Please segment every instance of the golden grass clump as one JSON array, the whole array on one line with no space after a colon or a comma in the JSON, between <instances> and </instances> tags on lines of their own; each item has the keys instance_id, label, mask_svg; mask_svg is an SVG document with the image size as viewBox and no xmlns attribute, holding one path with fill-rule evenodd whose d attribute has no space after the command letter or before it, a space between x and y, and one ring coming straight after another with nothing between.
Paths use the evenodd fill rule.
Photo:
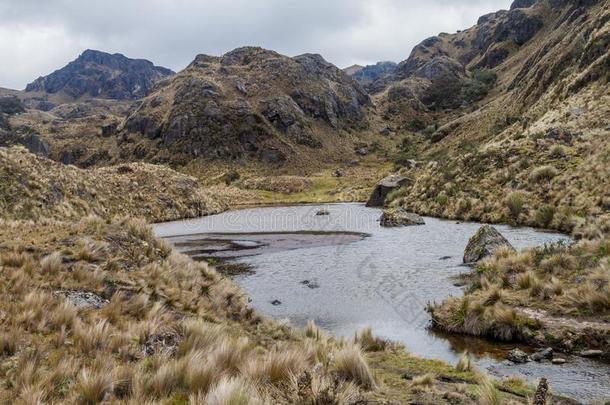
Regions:
<instances>
[{"instance_id":1,"label":"golden grass clump","mask_svg":"<svg viewBox=\"0 0 610 405\"><path fill-rule=\"evenodd\" d=\"M414 377L412 380L412 386L427 387L431 387L435 384L437 380L435 375L431 373L427 373L419 376Z\"/></svg>"},{"instance_id":2,"label":"golden grass clump","mask_svg":"<svg viewBox=\"0 0 610 405\"><path fill-rule=\"evenodd\" d=\"M40 262L40 267L42 272L47 274L54 275L60 272L63 267L62 256L60 252L55 252L43 258Z\"/></svg>"},{"instance_id":3,"label":"golden grass clump","mask_svg":"<svg viewBox=\"0 0 610 405\"><path fill-rule=\"evenodd\" d=\"M360 347L357 345L349 344L344 347L335 353L334 362L334 368L339 376L348 381L352 381L364 389L376 389L376 383L372 372L369 367Z\"/></svg>"},{"instance_id":4,"label":"golden grass clump","mask_svg":"<svg viewBox=\"0 0 610 405\"><path fill-rule=\"evenodd\" d=\"M76 389L79 398L79 402L83 404L92 405L102 402L106 396L111 392L113 386L112 375L108 370L100 370L82 369L78 376L76 384Z\"/></svg>"},{"instance_id":5,"label":"golden grass clump","mask_svg":"<svg viewBox=\"0 0 610 405\"><path fill-rule=\"evenodd\" d=\"M226 377L221 380L208 394L202 402L200 398L194 398L190 401L195 404L216 405L259 405L261 402L257 393L251 385L239 378L231 377Z\"/></svg>"},{"instance_id":6,"label":"golden grass clump","mask_svg":"<svg viewBox=\"0 0 610 405\"><path fill-rule=\"evenodd\" d=\"M382 351L386 349L389 343L385 340L374 336L371 327L368 327L356 333L354 337L354 343L360 346L364 351L369 352L373 352Z\"/></svg>"},{"instance_id":7,"label":"golden grass clump","mask_svg":"<svg viewBox=\"0 0 610 405\"><path fill-rule=\"evenodd\" d=\"M502 405L502 402L500 394L498 390L494 385L493 381L488 377L483 375L480 379L478 388L477 389L478 403L481 405Z\"/></svg>"},{"instance_id":8,"label":"golden grass clump","mask_svg":"<svg viewBox=\"0 0 610 405\"><path fill-rule=\"evenodd\" d=\"M473 367L472 361L468 351L464 351L458 360L455 367L456 370L461 372L465 372L472 371Z\"/></svg>"}]
</instances>

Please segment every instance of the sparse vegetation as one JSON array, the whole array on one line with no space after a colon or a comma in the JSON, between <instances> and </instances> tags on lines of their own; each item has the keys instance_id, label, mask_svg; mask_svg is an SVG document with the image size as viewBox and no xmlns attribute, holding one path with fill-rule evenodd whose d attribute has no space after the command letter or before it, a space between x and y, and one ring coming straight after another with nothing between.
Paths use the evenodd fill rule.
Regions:
<instances>
[{"instance_id":1,"label":"sparse vegetation","mask_svg":"<svg viewBox=\"0 0 610 405\"><path fill-rule=\"evenodd\" d=\"M574 351L581 347L597 347L610 339L605 323L608 319L610 288L610 249L606 237L594 240L583 240L571 246L560 244L531 249L518 253L497 252L495 256L480 263L476 273L478 279L464 297L447 299L442 304L430 307L435 326L448 331L491 337L498 339L515 339L528 343L539 344L532 336L543 337L547 344L564 351ZM566 315L588 320L591 324L586 332L560 319ZM576 276L580 281L574 283Z\"/></svg>"},{"instance_id":2,"label":"sparse vegetation","mask_svg":"<svg viewBox=\"0 0 610 405\"><path fill-rule=\"evenodd\" d=\"M512 219L517 220L523 211L525 203L525 195L521 192L516 191L509 194L506 199L506 203L510 213Z\"/></svg>"}]
</instances>

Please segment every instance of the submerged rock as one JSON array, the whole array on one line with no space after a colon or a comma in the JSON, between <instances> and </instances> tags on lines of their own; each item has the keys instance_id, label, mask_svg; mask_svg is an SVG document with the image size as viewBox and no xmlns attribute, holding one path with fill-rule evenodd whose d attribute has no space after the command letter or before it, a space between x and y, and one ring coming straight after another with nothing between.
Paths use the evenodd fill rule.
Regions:
<instances>
[{"instance_id":1,"label":"submerged rock","mask_svg":"<svg viewBox=\"0 0 610 405\"><path fill-rule=\"evenodd\" d=\"M392 208L384 210L384 211L380 218L380 225L386 227L401 226L424 225L425 223L422 217L414 213L410 213L402 208Z\"/></svg>"},{"instance_id":2,"label":"submerged rock","mask_svg":"<svg viewBox=\"0 0 610 405\"><path fill-rule=\"evenodd\" d=\"M493 227L489 225L482 225L470 239L464 253L463 262L466 263L475 263L486 257L493 255L495 251L502 247L506 247L514 251L514 249L507 239L503 236Z\"/></svg>"},{"instance_id":3,"label":"submerged rock","mask_svg":"<svg viewBox=\"0 0 610 405\"><path fill-rule=\"evenodd\" d=\"M317 282L308 280L305 280L301 282L301 284L306 286L311 289L314 289L319 288L319 284Z\"/></svg>"},{"instance_id":4,"label":"submerged rock","mask_svg":"<svg viewBox=\"0 0 610 405\"><path fill-rule=\"evenodd\" d=\"M281 305L282 302L276 299L276 300L271 301L271 303L272 305L277 306Z\"/></svg>"},{"instance_id":5,"label":"submerged rock","mask_svg":"<svg viewBox=\"0 0 610 405\"><path fill-rule=\"evenodd\" d=\"M330 213L329 211L325 209L321 209L316 212L316 216L326 216L330 215Z\"/></svg>"},{"instance_id":6,"label":"submerged rock","mask_svg":"<svg viewBox=\"0 0 610 405\"><path fill-rule=\"evenodd\" d=\"M394 175L390 175L381 180L375 187L369 199L366 204L367 207L382 207L388 194L392 191L397 189L407 184L407 178L400 176Z\"/></svg>"},{"instance_id":7,"label":"submerged rock","mask_svg":"<svg viewBox=\"0 0 610 405\"><path fill-rule=\"evenodd\" d=\"M525 363L530 360L529 359L528 354L524 352L521 350L517 348L516 348L512 350L507 354L507 359L512 362L515 363Z\"/></svg>"}]
</instances>

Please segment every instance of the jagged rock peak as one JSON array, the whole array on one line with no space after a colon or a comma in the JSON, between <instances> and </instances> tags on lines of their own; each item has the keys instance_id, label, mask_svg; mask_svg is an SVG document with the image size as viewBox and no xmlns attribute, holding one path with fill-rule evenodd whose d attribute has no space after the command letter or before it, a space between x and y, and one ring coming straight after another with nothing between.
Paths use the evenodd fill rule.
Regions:
<instances>
[{"instance_id":1,"label":"jagged rock peak","mask_svg":"<svg viewBox=\"0 0 610 405\"><path fill-rule=\"evenodd\" d=\"M62 68L46 76L40 77L26 86L26 92L63 93L75 99L85 96L98 98L119 99L133 99L145 96L156 82L174 73L169 69L157 66L145 59L132 59L118 53L112 54L96 50L86 49L79 57Z\"/></svg>"}]
</instances>

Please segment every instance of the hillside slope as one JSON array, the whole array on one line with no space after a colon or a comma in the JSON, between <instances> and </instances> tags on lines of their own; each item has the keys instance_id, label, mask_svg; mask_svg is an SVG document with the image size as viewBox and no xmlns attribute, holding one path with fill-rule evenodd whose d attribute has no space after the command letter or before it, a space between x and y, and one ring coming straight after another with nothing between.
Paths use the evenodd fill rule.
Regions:
<instances>
[{"instance_id":1,"label":"hillside slope","mask_svg":"<svg viewBox=\"0 0 610 405\"><path fill-rule=\"evenodd\" d=\"M20 147L0 148L0 210L2 218L33 219L45 218L63 220L73 220L89 215L96 215L106 218L128 215L158 222L205 215L219 212L226 208L225 202L221 201L218 196L200 189L195 179L178 173L166 167L142 163L135 163L88 170L65 165L33 154Z\"/></svg>"},{"instance_id":2,"label":"hillside slope","mask_svg":"<svg viewBox=\"0 0 610 405\"><path fill-rule=\"evenodd\" d=\"M467 71L487 60L485 55L497 47L510 48L503 58L491 65L498 81L483 100L467 106L444 106L450 110L434 111L417 97L410 100L422 109L411 116L433 125L425 130L406 136L402 154L420 160L415 169L400 169L411 178L410 186L394 195L395 202L416 211L440 216L523 223L569 230L588 216L601 214L609 210L610 146L607 141L610 130L610 24L610 5L600 1L576 2L539 0L528 7L486 16L472 29L426 42L398 67L406 72L422 64L430 64L419 54L444 53L459 74L452 76L459 82ZM504 32L520 32L502 26L502 21L511 21L511 12L526 16L532 38L504 36ZM470 37L470 44L482 44L485 53L466 52L448 44L466 41L463 37ZM483 35L491 21L495 21L491 45ZM411 75L406 80L422 80ZM391 86L384 96L393 94Z\"/></svg>"}]
</instances>

